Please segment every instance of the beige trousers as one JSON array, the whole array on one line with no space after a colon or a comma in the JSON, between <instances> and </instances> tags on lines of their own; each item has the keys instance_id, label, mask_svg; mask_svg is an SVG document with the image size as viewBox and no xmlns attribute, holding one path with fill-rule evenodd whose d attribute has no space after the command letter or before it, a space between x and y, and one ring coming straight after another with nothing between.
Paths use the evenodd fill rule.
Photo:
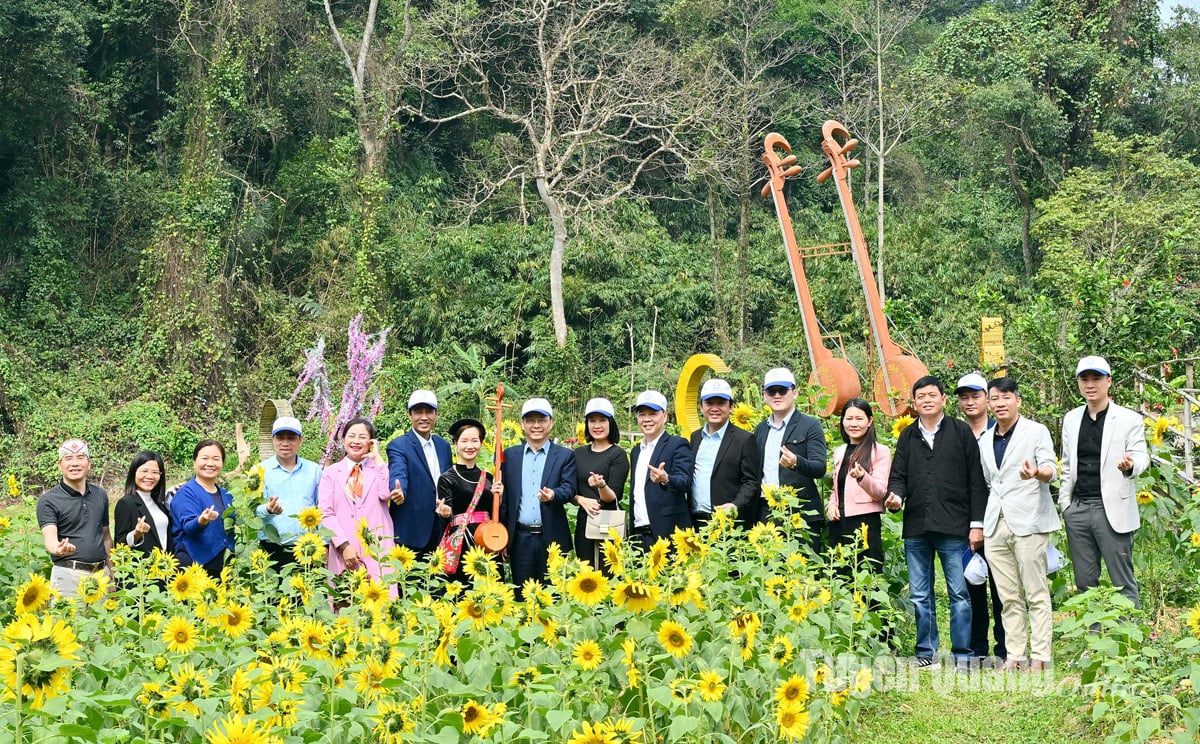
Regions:
<instances>
[{"instance_id":1,"label":"beige trousers","mask_svg":"<svg viewBox=\"0 0 1200 744\"><path fill-rule=\"evenodd\" d=\"M1048 662L1052 660L1052 606L1047 575L1046 553L1049 543L1049 533L1036 533L1025 536L1015 535L1009 528L1002 514L993 535L986 539L986 558L1003 605L1002 614L1008 660L1024 661L1030 658ZM1030 657L1025 656L1028 642Z\"/></svg>"},{"instance_id":2,"label":"beige trousers","mask_svg":"<svg viewBox=\"0 0 1200 744\"><path fill-rule=\"evenodd\" d=\"M95 575L89 571L72 569L56 565L51 568L50 583L51 587L57 591L63 600L78 598L78 589L80 581L85 577Z\"/></svg>"}]
</instances>

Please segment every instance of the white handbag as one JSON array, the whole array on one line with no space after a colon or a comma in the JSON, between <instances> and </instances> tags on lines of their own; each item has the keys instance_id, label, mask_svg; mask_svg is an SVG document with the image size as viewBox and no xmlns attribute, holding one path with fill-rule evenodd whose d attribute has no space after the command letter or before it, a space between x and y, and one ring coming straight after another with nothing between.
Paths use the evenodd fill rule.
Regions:
<instances>
[{"instance_id":1,"label":"white handbag","mask_svg":"<svg viewBox=\"0 0 1200 744\"><path fill-rule=\"evenodd\" d=\"M606 510L602 509L596 514L587 516L585 524L585 537L592 540L605 541L611 539L611 532L615 531L617 537L624 538L626 534L626 514L624 510Z\"/></svg>"}]
</instances>

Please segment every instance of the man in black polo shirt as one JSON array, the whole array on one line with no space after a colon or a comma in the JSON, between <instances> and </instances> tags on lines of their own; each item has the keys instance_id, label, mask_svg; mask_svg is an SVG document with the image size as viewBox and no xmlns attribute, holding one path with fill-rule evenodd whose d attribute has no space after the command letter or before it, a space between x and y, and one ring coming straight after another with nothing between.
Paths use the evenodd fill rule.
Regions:
<instances>
[{"instance_id":1,"label":"man in black polo shirt","mask_svg":"<svg viewBox=\"0 0 1200 744\"><path fill-rule=\"evenodd\" d=\"M46 548L52 558L51 585L64 599L77 597L80 579L106 568L112 546L109 524L109 499L104 489L87 481L91 466L89 446L80 439L69 439L60 446L58 466L63 478L59 484L42 495L37 503L36 512Z\"/></svg>"}]
</instances>

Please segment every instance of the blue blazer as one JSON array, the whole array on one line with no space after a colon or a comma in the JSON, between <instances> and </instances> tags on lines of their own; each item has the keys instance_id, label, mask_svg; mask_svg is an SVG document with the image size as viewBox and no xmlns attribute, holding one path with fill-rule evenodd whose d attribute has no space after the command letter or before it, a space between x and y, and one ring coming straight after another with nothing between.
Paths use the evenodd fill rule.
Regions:
<instances>
[{"instance_id":1,"label":"blue blazer","mask_svg":"<svg viewBox=\"0 0 1200 744\"><path fill-rule=\"evenodd\" d=\"M193 478L178 489L170 503L174 549L181 562L186 564L186 556L190 556L191 562L205 564L214 559L223 549L234 550L233 534L226 532L227 527L232 528L222 516L204 526L199 525L198 517L207 508L212 507L223 513L232 506L232 496L223 488L219 486L217 496L224 508L219 508L214 498Z\"/></svg>"},{"instance_id":2,"label":"blue blazer","mask_svg":"<svg viewBox=\"0 0 1200 744\"><path fill-rule=\"evenodd\" d=\"M412 430L405 434L392 440L386 447L389 474L388 491L392 490L398 479L405 496L404 504L390 503L389 509L393 522L396 542L420 551L431 546L435 538L435 525L436 483L441 473L452 467L451 445L438 435L431 436L439 466L439 472L431 474L424 452L421 438Z\"/></svg>"},{"instance_id":3,"label":"blue blazer","mask_svg":"<svg viewBox=\"0 0 1200 744\"><path fill-rule=\"evenodd\" d=\"M683 438L664 433L656 444L650 458L650 465L656 466L665 462L669 480L665 486L654 482L646 471L644 492L651 530L656 537L669 537L677 529L685 529L692 526L690 503L690 489L693 472L693 458L689 442ZM636 474L643 447L635 445L631 454L630 506L628 512L628 523L631 532L634 526L634 512L633 505Z\"/></svg>"},{"instance_id":4,"label":"blue blazer","mask_svg":"<svg viewBox=\"0 0 1200 744\"><path fill-rule=\"evenodd\" d=\"M550 541L557 542L564 553L572 549L571 532L564 505L573 501L575 495L576 473L574 454L571 449L548 442L545 446L547 455L541 485L553 489L555 497L549 502L539 502L544 533ZM522 470L525 443L505 449L502 470L504 493L501 508L501 520L508 530L511 540L517 533L517 523L523 487Z\"/></svg>"}]
</instances>

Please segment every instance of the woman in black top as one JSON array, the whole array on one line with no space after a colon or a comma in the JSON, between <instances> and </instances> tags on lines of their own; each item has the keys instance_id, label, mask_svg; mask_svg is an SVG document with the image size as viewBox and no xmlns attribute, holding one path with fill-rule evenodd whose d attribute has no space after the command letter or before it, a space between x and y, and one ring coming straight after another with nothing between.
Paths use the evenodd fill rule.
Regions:
<instances>
[{"instance_id":1,"label":"woman in black top","mask_svg":"<svg viewBox=\"0 0 1200 744\"><path fill-rule=\"evenodd\" d=\"M435 510L438 517L447 521L452 529L465 522L466 526L463 555L474 545L474 533L476 525L491 519L493 505L492 478L477 466L476 460L486 433L483 424L475 419L461 419L450 426L449 434L456 451L457 462L439 477L436 486L437 498ZM459 570L447 575L447 579L471 585L472 579L461 572L461 563ZM469 512L481 476L486 476L486 484L473 510Z\"/></svg>"},{"instance_id":2,"label":"woman in black top","mask_svg":"<svg viewBox=\"0 0 1200 744\"><path fill-rule=\"evenodd\" d=\"M599 543L586 537L586 519L588 514L594 514L602 510L618 510L629 474L630 466L628 455L619 445L620 434L611 402L603 398L590 399L585 408L585 439L589 443L574 449L577 477L575 502L580 508L577 515L575 542L577 557L608 573L600 558Z\"/></svg>"},{"instance_id":3,"label":"woman in black top","mask_svg":"<svg viewBox=\"0 0 1200 744\"><path fill-rule=\"evenodd\" d=\"M134 458L128 470L123 497L117 503L114 510L115 533L114 540L124 542L134 549L148 555L156 548L168 553L173 553L171 514L165 500L165 468L161 456L151 451L141 451Z\"/></svg>"}]
</instances>

